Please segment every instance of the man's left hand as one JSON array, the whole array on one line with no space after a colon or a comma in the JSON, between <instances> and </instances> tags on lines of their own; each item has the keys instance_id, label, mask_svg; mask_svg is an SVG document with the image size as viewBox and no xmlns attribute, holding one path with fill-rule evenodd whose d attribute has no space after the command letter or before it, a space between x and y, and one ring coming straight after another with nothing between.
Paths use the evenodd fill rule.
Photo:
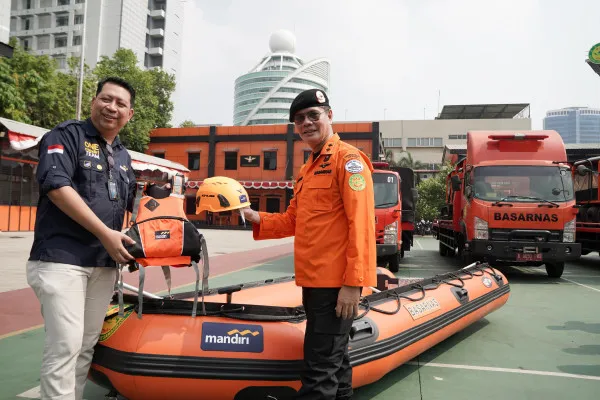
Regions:
<instances>
[{"instance_id":1,"label":"man's left hand","mask_svg":"<svg viewBox=\"0 0 600 400\"><path fill-rule=\"evenodd\" d=\"M346 286L342 286L339 292L337 301L336 310L336 315L341 318L346 319L354 318L358 313L358 306L360 298L361 288L359 287Z\"/></svg>"}]
</instances>

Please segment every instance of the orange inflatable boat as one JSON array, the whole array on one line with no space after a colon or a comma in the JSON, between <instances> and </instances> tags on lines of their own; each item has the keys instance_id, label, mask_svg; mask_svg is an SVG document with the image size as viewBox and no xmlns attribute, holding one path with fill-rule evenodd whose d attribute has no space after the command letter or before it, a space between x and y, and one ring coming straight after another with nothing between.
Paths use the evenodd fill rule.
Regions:
<instances>
[{"instance_id":1,"label":"orange inflatable boat","mask_svg":"<svg viewBox=\"0 0 600 400\"><path fill-rule=\"evenodd\" d=\"M191 317L194 292L175 295L172 299L144 299L142 319L136 316L138 296L125 296L125 315L119 318L116 305L108 312L99 342L96 347L90 374L92 380L110 390L113 396L120 395L130 400L199 399L247 399L288 398L300 387L299 374L303 352L305 321L301 300L301 289L295 286L293 276L208 290L204 311ZM474 264L458 271L412 282L395 279L391 273L379 271L377 288L365 288L361 301L360 314L354 321L349 347L353 373L353 386L360 387L376 381L392 370L505 304L509 296L509 284L501 273L485 264Z\"/></svg>"}]
</instances>

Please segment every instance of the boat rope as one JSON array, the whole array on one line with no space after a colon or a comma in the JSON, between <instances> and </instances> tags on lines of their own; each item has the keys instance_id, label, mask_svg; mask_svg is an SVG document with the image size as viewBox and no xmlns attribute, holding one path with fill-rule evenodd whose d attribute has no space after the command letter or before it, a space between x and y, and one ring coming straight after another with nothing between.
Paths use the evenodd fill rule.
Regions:
<instances>
[{"instance_id":1,"label":"boat rope","mask_svg":"<svg viewBox=\"0 0 600 400\"><path fill-rule=\"evenodd\" d=\"M374 290L376 293L362 297L359 303L359 314L354 320L362 319L371 311L388 315L395 315L401 310L402 301L415 302L425 299L428 291L435 290L444 284L464 290L465 281L488 274L495 279L499 285L503 278L495 269L484 263L479 263L458 271L439 275L415 283L381 291ZM198 315L221 317L250 321L269 321L298 323L307 319L303 306L290 307L246 304L235 304L229 299L227 303L213 302L202 302L202 309L198 311ZM176 294L166 299L144 299L144 313L149 314L182 315L191 315L193 311L193 305L191 301L185 299L198 294L202 295L202 290L192 292ZM219 294L227 294L229 298L237 291L291 281L293 277L278 278L212 289L204 290L204 296ZM396 305L394 310L383 310L379 304L391 301L395 301ZM126 298L124 302L130 302L131 298Z\"/></svg>"},{"instance_id":2,"label":"boat rope","mask_svg":"<svg viewBox=\"0 0 600 400\"><path fill-rule=\"evenodd\" d=\"M483 276L487 273L496 279L497 282L502 279L495 269L486 263L479 263L469 268L441 275L436 275L431 279L429 284L415 283L410 285L411 289L420 291L420 296L417 298L407 295L400 294L395 289L379 292L379 298L383 293L384 297L375 299L378 301L384 301L390 298L394 298L397 303L395 311L388 311L372 306L368 296L362 297L359 303L359 307L365 310L353 319L358 320L367 315L369 311L372 311L388 315L393 315L399 312L401 308L401 299L405 299L413 302L423 300L426 296L426 291L434 290L445 284L458 288L463 288L465 285L465 280L469 280L474 278ZM460 276L464 274L468 276ZM458 281L461 283L454 283Z\"/></svg>"}]
</instances>

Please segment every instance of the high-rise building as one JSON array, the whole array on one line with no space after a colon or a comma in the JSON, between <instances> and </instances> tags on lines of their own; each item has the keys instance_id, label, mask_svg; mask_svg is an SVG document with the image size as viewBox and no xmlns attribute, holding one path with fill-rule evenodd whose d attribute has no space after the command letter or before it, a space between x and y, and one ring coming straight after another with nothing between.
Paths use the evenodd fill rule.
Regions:
<instances>
[{"instance_id":1,"label":"high-rise building","mask_svg":"<svg viewBox=\"0 0 600 400\"><path fill-rule=\"evenodd\" d=\"M308 89L320 89L327 93L329 86L330 63L325 57L305 62L295 54L295 36L287 30L280 30L271 35L269 43L271 52L264 56L257 65L247 73L237 78L235 82L234 99L234 113L233 120L235 125L285 124L289 123L289 108L294 98L301 92Z\"/></svg>"},{"instance_id":2,"label":"high-rise building","mask_svg":"<svg viewBox=\"0 0 600 400\"><path fill-rule=\"evenodd\" d=\"M9 39L10 13L10 2L6 1L0 1L0 43L8 43Z\"/></svg>"},{"instance_id":3,"label":"high-rise building","mask_svg":"<svg viewBox=\"0 0 600 400\"><path fill-rule=\"evenodd\" d=\"M17 38L21 47L39 55L48 55L56 59L61 70L66 70L68 57L79 57L81 53L83 32L85 22L85 62L93 68L102 56L111 56L120 48L129 48L136 54L139 66L148 68L159 67L172 74L176 74L179 69L183 12L181 0L88 0L87 8L84 0L11 0L10 36Z\"/></svg>"},{"instance_id":4,"label":"high-rise building","mask_svg":"<svg viewBox=\"0 0 600 400\"><path fill-rule=\"evenodd\" d=\"M561 109L548 111L543 121L544 129L557 131L561 136L565 143L600 143L600 109L595 109L584 107L568 107Z\"/></svg>"}]
</instances>

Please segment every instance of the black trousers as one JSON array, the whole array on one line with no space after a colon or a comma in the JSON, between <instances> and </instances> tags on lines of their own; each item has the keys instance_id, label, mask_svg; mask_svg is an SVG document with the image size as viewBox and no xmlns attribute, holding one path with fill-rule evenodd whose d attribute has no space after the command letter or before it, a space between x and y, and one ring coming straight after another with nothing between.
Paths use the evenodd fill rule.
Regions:
<instances>
[{"instance_id":1,"label":"black trousers","mask_svg":"<svg viewBox=\"0 0 600 400\"><path fill-rule=\"evenodd\" d=\"M351 399L353 393L352 388L352 371L349 360L348 349L349 333L354 319L345 320L337 317L335 313L339 288L303 288L303 304L306 312L307 320L304 344L304 360L301 378L302 386L294 399L301 400L318 400Z\"/></svg>"}]
</instances>

